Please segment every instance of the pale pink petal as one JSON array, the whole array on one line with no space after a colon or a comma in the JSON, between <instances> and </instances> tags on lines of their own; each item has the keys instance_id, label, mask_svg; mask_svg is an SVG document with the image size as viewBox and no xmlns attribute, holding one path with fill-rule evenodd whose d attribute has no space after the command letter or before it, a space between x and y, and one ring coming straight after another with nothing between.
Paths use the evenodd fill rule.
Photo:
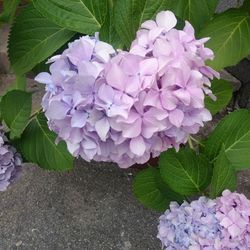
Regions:
<instances>
[{"instance_id":1,"label":"pale pink petal","mask_svg":"<svg viewBox=\"0 0 250 250\"><path fill-rule=\"evenodd\" d=\"M144 153L146 149L146 146L143 138L141 137L143 136L138 136L138 137L131 139L130 144L130 148L131 152L138 156L142 156Z\"/></svg>"},{"instance_id":2,"label":"pale pink petal","mask_svg":"<svg viewBox=\"0 0 250 250\"><path fill-rule=\"evenodd\" d=\"M156 27L156 25L155 21L149 20L147 21L145 21L145 22L141 24L141 28L148 29L152 29Z\"/></svg>"},{"instance_id":3,"label":"pale pink petal","mask_svg":"<svg viewBox=\"0 0 250 250\"><path fill-rule=\"evenodd\" d=\"M164 27L166 32L167 31L168 31L176 26L177 22L177 20L173 12L169 11L162 11L158 13L156 17L156 22L159 27Z\"/></svg>"},{"instance_id":4,"label":"pale pink petal","mask_svg":"<svg viewBox=\"0 0 250 250\"><path fill-rule=\"evenodd\" d=\"M79 111L75 111L73 115L72 114L71 125L72 127L83 128L85 125L87 120L88 114L85 112Z\"/></svg>"},{"instance_id":5,"label":"pale pink petal","mask_svg":"<svg viewBox=\"0 0 250 250\"><path fill-rule=\"evenodd\" d=\"M122 135L127 138L133 138L138 136L139 135L140 135L142 127L142 123L141 119L137 119L133 124L129 124L125 126L124 127L123 132L122 130Z\"/></svg>"},{"instance_id":6,"label":"pale pink petal","mask_svg":"<svg viewBox=\"0 0 250 250\"><path fill-rule=\"evenodd\" d=\"M110 125L108 119L105 117L100 120L96 122L95 127L97 133L102 141L106 141L106 139L108 132L110 128Z\"/></svg>"},{"instance_id":7,"label":"pale pink petal","mask_svg":"<svg viewBox=\"0 0 250 250\"><path fill-rule=\"evenodd\" d=\"M52 78L50 74L46 72L41 72L43 73L39 73L34 79L36 81L40 83L48 84L52 84L53 83Z\"/></svg>"},{"instance_id":8,"label":"pale pink petal","mask_svg":"<svg viewBox=\"0 0 250 250\"><path fill-rule=\"evenodd\" d=\"M169 114L169 119L171 123L177 127L180 127L184 118L184 114L180 109L176 109L172 111Z\"/></svg>"},{"instance_id":9,"label":"pale pink petal","mask_svg":"<svg viewBox=\"0 0 250 250\"><path fill-rule=\"evenodd\" d=\"M55 119L57 120L64 119L66 115L70 109L70 108L66 103L58 101L54 101L52 102L51 102L46 112L46 116L49 117L51 118L49 119Z\"/></svg>"}]
</instances>

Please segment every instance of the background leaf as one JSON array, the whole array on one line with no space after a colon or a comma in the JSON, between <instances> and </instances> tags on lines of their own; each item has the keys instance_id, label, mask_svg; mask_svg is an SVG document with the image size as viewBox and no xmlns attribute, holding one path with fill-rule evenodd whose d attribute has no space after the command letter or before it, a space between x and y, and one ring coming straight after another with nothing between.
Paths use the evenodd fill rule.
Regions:
<instances>
[{"instance_id":1,"label":"background leaf","mask_svg":"<svg viewBox=\"0 0 250 250\"><path fill-rule=\"evenodd\" d=\"M182 202L184 199L184 197L176 193L169 188L162 180L160 176L159 170L150 167L146 169L139 172L136 176L133 183L133 192L137 199L144 205L149 208L154 209L158 211L165 211L168 207L170 202L173 201Z\"/></svg>"},{"instance_id":2,"label":"background leaf","mask_svg":"<svg viewBox=\"0 0 250 250\"><path fill-rule=\"evenodd\" d=\"M115 6L115 11L114 18L115 28L122 41L123 41L127 48L129 48L131 43L135 38L136 32L140 26L140 24L146 20L154 18L157 13L162 10L165 10L167 5L168 0L157 0L159 1L151 0L118 0Z\"/></svg>"},{"instance_id":3,"label":"background leaf","mask_svg":"<svg viewBox=\"0 0 250 250\"><path fill-rule=\"evenodd\" d=\"M191 0L193 1L187 0L169 0L167 6L167 8L173 11L176 15L184 20L188 20L195 27L196 31L200 29L201 29L206 22L214 15L215 9L218 3L218 0Z\"/></svg>"},{"instance_id":4,"label":"background leaf","mask_svg":"<svg viewBox=\"0 0 250 250\"><path fill-rule=\"evenodd\" d=\"M114 10L114 5L116 2L116 0L115 1L111 0L109 0L109 6L108 11L106 16L105 21L100 30L100 40L101 40L110 44L115 48L117 49L118 48L122 49L123 47L123 43L120 39L120 38L115 29Z\"/></svg>"},{"instance_id":5,"label":"background leaf","mask_svg":"<svg viewBox=\"0 0 250 250\"><path fill-rule=\"evenodd\" d=\"M233 90L232 85L227 82L227 81L219 79L220 80L216 79L212 81L211 89L213 93L217 98L217 99L218 100L214 101L208 96L205 97L205 105L207 109L209 109L212 114L213 115L220 111L225 107L227 106L227 105L230 101L232 97Z\"/></svg>"},{"instance_id":6,"label":"background leaf","mask_svg":"<svg viewBox=\"0 0 250 250\"><path fill-rule=\"evenodd\" d=\"M190 195L199 193L203 191L209 185L211 178L212 171L212 167L207 158L202 155L197 155L193 150L189 149L181 149L178 153L174 149L170 149L160 155L160 162L159 160L160 171L163 181L172 189L177 192L183 195Z\"/></svg>"},{"instance_id":7,"label":"background leaf","mask_svg":"<svg viewBox=\"0 0 250 250\"><path fill-rule=\"evenodd\" d=\"M36 65L48 57L70 39L75 33L71 31L69 31L54 24L39 14L39 12L31 5L30 5L22 11L20 15L16 18L15 22L12 27L9 39L8 49L8 53L10 60L12 68L16 74L21 75L29 71Z\"/></svg>"},{"instance_id":8,"label":"background leaf","mask_svg":"<svg viewBox=\"0 0 250 250\"><path fill-rule=\"evenodd\" d=\"M26 128L21 138L18 142L18 146L21 150L21 152L28 161L38 164L40 167L51 170L67 170L72 168L73 162L73 158L67 150L65 142L61 141L60 143L56 145L55 142L57 136L51 131L48 128L46 119L43 113L40 113L32 120Z\"/></svg>"},{"instance_id":9,"label":"background leaf","mask_svg":"<svg viewBox=\"0 0 250 250\"><path fill-rule=\"evenodd\" d=\"M242 109L234 112L228 115L223 119L220 122L215 129L210 135L208 139L204 142L205 146L204 151L203 151L212 162L216 160L218 156L222 146L224 143L226 155L230 162L237 170L246 168L250 168L250 155L249 151L250 147L250 110L246 110Z\"/></svg>"},{"instance_id":10,"label":"background leaf","mask_svg":"<svg viewBox=\"0 0 250 250\"><path fill-rule=\"evenodd\" d=\"M16 10L20 2L20 0L3 0L3 10L0 14L0 22L8 22L12 20L16 12Z\"/></svg>"},{"instance_id":11,"label":"background leaf","mask_svg":"<svg viewBox=\"0 0 250 250\"><path fill-rule=\"evenodd\" d=\"M214 51L215 55L215 59L213 61L209 61L208 64L216 70L220 70L228 66L234 65L246 56L250 54L250 16L245 10L241 9L232 9L218 15L210 22L203 28L200 34L201 37L212 37L205 45L210 48Z\"/></svg>"},{"instance_id":12,"label":"background leaf","mask_svg":"<svg viewBox=\"0 0 250 250\"><path fill-rule=\"evenodd\" d=\"M222 192L226 189L228 189L232 191L235 191L237 182L235 169L233 167L226 156L225 152L225 148L224 145L223 145L219 155L214 165L213 172L213 174L211 182L211 189L210 194L212 198L215 198L221 195Z\"/></svg>"},{"instance_id":13,"label":"background leaf","mask_svg":"<svg viewBox=\"0 0 250 250\"><path fill-rule=\"evenodd\" d=\"M9 92L4 96L3 97L1 103L1 112L2 118L10 129L10 137L11 139L15 138L20 137L28 122L30 116L32 104L32 101L31 94L24 91L18 90L14 90Z\"/></svg>"},{"instance_id":14,"label":"background leaf","mask_svg":"<svg viewBox=\"0 0 250 250\"><path fill-rule=\"evenodd\" d=\"M108 8L107 4L107 0L45 0L33 0L33 3L36 9L43 15L56 24L65 28L82 33L87 34L92 34L100 29L105 20L106 15Z\"/></svg>"}]
</instances>

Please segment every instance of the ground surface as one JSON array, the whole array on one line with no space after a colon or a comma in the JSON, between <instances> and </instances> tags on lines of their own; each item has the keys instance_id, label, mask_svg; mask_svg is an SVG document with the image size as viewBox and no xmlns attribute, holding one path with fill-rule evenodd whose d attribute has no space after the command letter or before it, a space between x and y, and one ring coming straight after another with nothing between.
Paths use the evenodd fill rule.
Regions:
<instances>
[{"instance_id":1,"label":"ground surface","mask_svg":"<svg viewBox=\"0 0 250 250\"><path fill-rule=\"evenodd\" d=\"M5 192L0 194L0 250L18 249L23 250L62 250L67 249L78 250L156 250L160 249L160 244L156 238L158 214L142 207L134 198L131 191L132 174L131 170L124 171L119 169L114 165L93 163L88 163L78 160L73 171L64 173L46 172L33 165L25 165L21 180ZM6 57L6 35L8 30L6 26L1 34L0 53L1 58L0 63L0 88L2 89L13 81L13 77L9 72ZM249 61L244 61L239 67L230 69L231 73L245 85L239 94L245 96L238 105L247 106L249 96L244 88L249 89L250 73L245 69L250 65ZM239 190L243 192L250 198L250 171L245 171L239 175ZM224 9L237 2L224 0L220 2L219 10ZM33 90L39 88L30 80L29 85ZM38 91L34 101L37 105L40 99Z\"/></svg>"}]
</instances>

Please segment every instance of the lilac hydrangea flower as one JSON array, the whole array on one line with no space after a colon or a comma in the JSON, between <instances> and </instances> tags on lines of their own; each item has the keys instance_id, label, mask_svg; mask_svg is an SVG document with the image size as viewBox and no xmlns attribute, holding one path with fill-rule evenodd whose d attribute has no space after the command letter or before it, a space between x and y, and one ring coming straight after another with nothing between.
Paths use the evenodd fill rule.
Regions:
<instances>
[{"instance_id":1,"label":"lilac hydrangea flower","mask_svg":"<svg viewBox=\"0 0 250 250\"><path fill-rule=\"evenodd\" d=\"M211 115L208 110L204 108L204 100L205 94L211 94L210 81L217 73L205 65L205 60L214 58L212 51L204 47L204 42L208 39L195 40L193 27L188 22L182 31L174 29L176 19L173 13L167 11L158 13L156 21L148 21L143 24L129 52L122 51L117 54L110 44L102 42L96 37L85 36L73 42L63 53L50 59L50 73L41 73L34 79L46 85L46 92L42 104L50 128L58 134L58 138L66 141L68 149L72 155L81 157L88 161L92 160L116 162L121 167L128 167L136 163L145 163L151 156L155 157L169 148L174 147L178 150L180 144L187 141L189 134L196 134L206 121L211 120Z\"/></svg>"},{"instance_id":2,"label":"lilac hydrangea flower","mask_svg":"<svg viewBox=\"0 0 250 250\"><path fill-rule=\"evenodd\" d=\"M189 250L187 249L196 250L204 249L210 250L217 249L221 249L219 245L220 241L220 227L218 219L215 217L216 207L216 203L212 200L204 197L200 197L199 199L190 203L185 202L179 205L175 202L171 202L170 209L165 212L160 218L160 222L158 228L158 233L157 238L161 239L163 249L174 250ZM216 245L219 246L215 248Z\"/></svg>"},{"instance_id":3,"label":"lilac hydrangea flower","mask_svg":"<svg viewBox=\"0 0 250 250\"><path fill-rule=\"evenodd\" d=\"M225 190L222 194L222 196L217 199L216 203L216 217L219 221L222 228L222 249L246 250L250 249L250 201L242 194L234 192L230 192L229 190Z\"/></svg>"},{"instance_id":4,"label":"lilac hydrangea flower","mask_svg":"<svg viewBox=\"0 0 250 250\"><path fill-rule=\"evenodd\" d=\"M5 191L9 185L15 181L20 175L21 169L22 160L21 155L17 153L15 148L13 146L9 145L6 137L2 131L0 133L0 191Z\"/></svg>"}]
</instances>

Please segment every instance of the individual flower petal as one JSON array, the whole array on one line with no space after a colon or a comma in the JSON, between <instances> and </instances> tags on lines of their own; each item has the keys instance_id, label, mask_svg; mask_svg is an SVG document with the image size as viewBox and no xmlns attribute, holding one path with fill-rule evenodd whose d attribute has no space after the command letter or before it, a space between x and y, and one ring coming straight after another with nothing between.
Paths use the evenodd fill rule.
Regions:
<instances>
[{"instance_id":1,"label":"individual flower petal","mask_svg":"<svg viewBox=\"0 0 250 250\"><path fill-rule=\"evenodd\" d=\"M177 20L174 14L172 13L174 12L168 11L163 11L159 12L156 16L156 22L158 26L166 28L165 29L165 31L168 31L176 26L177 22Z\"/></svg>"},{"instance_id":2,"label":"individual flower petal","mask_svg":"<svg viewBox=\"0 0 250 250\"><path fill-rule=\"evenodd\" d=\"M97 133L101 139L102 141L106 141L106 139L108 132L110 128L110 125L108 119L105 117L100 120L96 122L95 127Z\"/></svg>"},{"instance_id":3,"label":"individual flower petal","mask_svg":"<svg viewBox=\"0 0 250 250\"><path fill-rule=\"evenodd\" d=\"M169 119L171 123L177 127L180 127L184 118L184 114L180 109L176 109L172 111L169 114Z\"/></svg>"},{"instance_id":4,"label":"individual flower petal","mask_svg":"<svg viewBox=\"0 0 250 250\"><path fill-rule=\"evenodd\" d=\"M142 156L144 153L146 149L145 142L144 144L144 139L140 136L137 137L132 139L131 138L130 145L131 152L138 156Z\"/></svg>"}]
</instances>

